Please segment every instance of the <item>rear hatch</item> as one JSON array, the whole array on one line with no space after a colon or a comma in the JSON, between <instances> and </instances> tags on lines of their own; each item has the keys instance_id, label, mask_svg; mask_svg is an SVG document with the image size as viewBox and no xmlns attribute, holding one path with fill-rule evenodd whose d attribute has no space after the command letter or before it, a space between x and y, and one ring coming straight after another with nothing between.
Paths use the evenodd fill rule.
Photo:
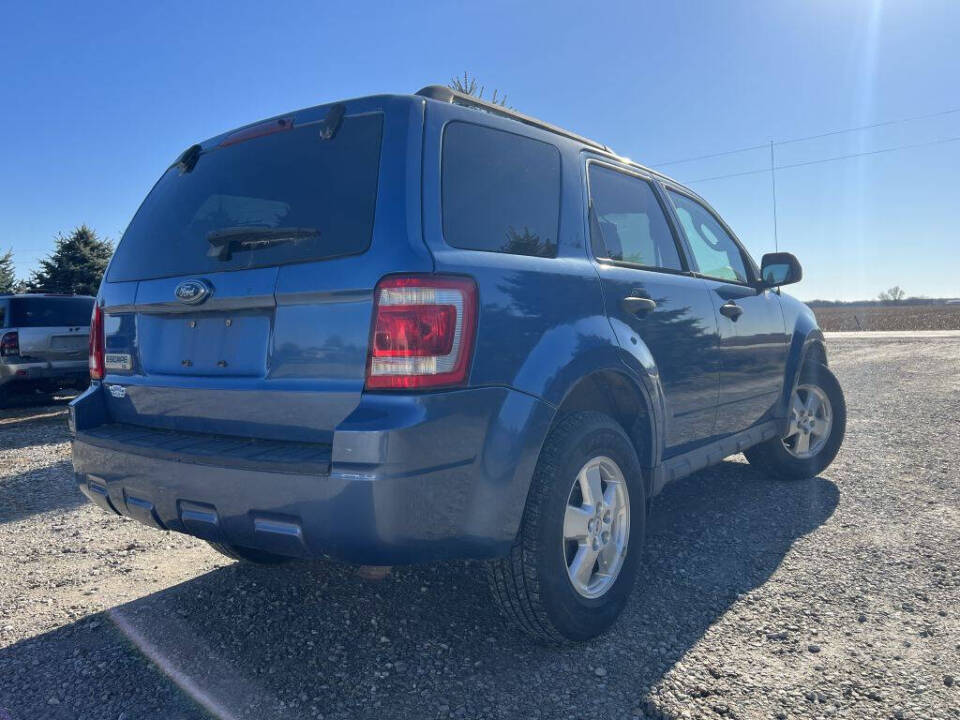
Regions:
<instances>
[{"instance_id":1,"label":"rear hatch","mask_svg":"<svg viewBox=\"0 0 960 720\"><path fill-rule=\"evenodd\" d=\"M17 330L20 356L25 359L71 365L84 362L87 354L87 339L93 302L91 297L24 296L9 298L9 326Z\"/></svg>"},{"instance_id":2,"label":"rear hatch","mask_svg":"<svg viewBox=\"0 0 960 720\"><path fill-rule=\"evenodd\" d=\"M385 273L431 271L432 261L419 232L419 176L422 109L409 98L379 97L310 109L229 133L190 149L159 179L122 238L101 291L104 308L107 400L113 421L182 431L328 443L337 424L357 406L363 389L374 286Z\"/></svg>"}]
</instances>

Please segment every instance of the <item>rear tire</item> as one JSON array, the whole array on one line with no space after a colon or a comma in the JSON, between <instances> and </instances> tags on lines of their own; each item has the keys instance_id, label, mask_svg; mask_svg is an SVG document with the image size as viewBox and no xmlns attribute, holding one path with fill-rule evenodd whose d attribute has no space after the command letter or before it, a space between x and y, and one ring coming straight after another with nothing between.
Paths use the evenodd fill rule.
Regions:
<instances>
[{"instance_id":1,"label":"rear tire","mask_svg":"<svg viewBox=\"0 0 960 720\"><path fill-rule=\"evenodd\" d=\"M621 427L608 416L595 412L576 412L562 419L551 431L543 447L532 480L519 532L508 556L488 563L488 581L495 601L507 620L540 642L552 643L588 640L606 631L619 616L635 583L642 552L646 518L646 495L642 471L633 445Z\"/></svg>"},{"instance_id":2,"label":"rear tire","mask_svg":"<svg viewBox=\"0 0 960 720\"><path fill-rule=\"evenodd\" d=\"M817 363L807 363L802 370L796 388L791 397L790 426L786 437L768 440L745 451L744 454L748 461L761 472L782 480L800 480L815 477L832 463L840 448L845 434L846 416L845 400L839 383L827 366ZM815 433L818 427L825 430L821 437Z\"/></svg>"},{"instance_id":3,"label":"rear tire","mask_svg":"<svg viewBox=\"0 0 960 720\"><path fill-rule=\"evenodd\" d=\"M266 551L210 541L206 541L214 550L227 557L238 561L257 565L272 566L283 564L292 560L293 558L272 553Z\"/></svg>"}]
</instances>

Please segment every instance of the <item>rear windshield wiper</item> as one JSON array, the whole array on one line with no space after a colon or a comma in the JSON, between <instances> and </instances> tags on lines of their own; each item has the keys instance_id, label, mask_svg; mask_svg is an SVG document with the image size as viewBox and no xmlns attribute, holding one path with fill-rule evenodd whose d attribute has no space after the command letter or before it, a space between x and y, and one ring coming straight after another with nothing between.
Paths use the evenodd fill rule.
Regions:
<instances>
[{"instance_id":1,"label":"rear windshield wiper","mask_svg":"<svg viewBox=\"0 0 960 720\"><path fill-rule=\"evenodd\" d=\"M299 228L291 227L269 228L262 228L246 226L237 226L212 231L207 234L206 238L210 246L206 255L223 261L231 259L234 250L256 250L287 243L295 242L300 239L318 237L321 231L316 228Z\"/></svg>"}]
</instances>

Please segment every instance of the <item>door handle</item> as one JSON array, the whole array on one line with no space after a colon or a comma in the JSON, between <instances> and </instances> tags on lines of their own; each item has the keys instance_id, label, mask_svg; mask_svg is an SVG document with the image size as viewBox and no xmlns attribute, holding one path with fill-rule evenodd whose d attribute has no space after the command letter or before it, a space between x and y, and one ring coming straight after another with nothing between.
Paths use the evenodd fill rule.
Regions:
<instances>
[{"instance_id":1,"label":"door handle","mask_svg":"<svg viewBox=\"0 0 960 720\"><path fill-rule=\"evenodd\" d=\"M658 305L653 299L645 297L627 296L621 302L621 308L627 313L638 315L647 313L654 310Z\"/></svg>"},{"instance_id":2,"label":"door handle","mask_svg":"<svg viewBox=\"0 0 960 720\"><path fill-rule=\"evenodd\" d=\"M743 309L732 300L729 300L719 308L719 312L733 321L735 321L742 315Z\"/></svg>"}]
</instances>

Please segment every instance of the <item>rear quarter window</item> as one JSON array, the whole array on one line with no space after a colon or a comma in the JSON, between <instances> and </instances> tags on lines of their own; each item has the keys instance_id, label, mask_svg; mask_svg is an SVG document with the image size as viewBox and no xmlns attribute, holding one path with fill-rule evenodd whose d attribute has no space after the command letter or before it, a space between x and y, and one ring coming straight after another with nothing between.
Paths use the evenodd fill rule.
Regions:
<instances>
[{"instance_id":1,"label":"rear quarter window","mask_svg":"<svg viewBox=\"0 0 960 720\"><path fill-rule=\"evenodd\" d=\"M442 157L442 200L443 232L446 243L457 248L554 258L557 252L560 194L560 154L555 146L520 135L464 122L454 122L447 125L444 133Z\"/></svg>"},{"instance_id":2,"label":"rear quarter window","mask_svg":"<svg viewBox=\"0 0 960 720\"><path fill-rule=\"evenodd\" d=\"M92 298L78 298L68 297L58 298L36 297L11 298L9 305L10 319L9 327L62 327L66 326L81 327L89 325L94 301Z\"/></svg>"}]
</instances>

